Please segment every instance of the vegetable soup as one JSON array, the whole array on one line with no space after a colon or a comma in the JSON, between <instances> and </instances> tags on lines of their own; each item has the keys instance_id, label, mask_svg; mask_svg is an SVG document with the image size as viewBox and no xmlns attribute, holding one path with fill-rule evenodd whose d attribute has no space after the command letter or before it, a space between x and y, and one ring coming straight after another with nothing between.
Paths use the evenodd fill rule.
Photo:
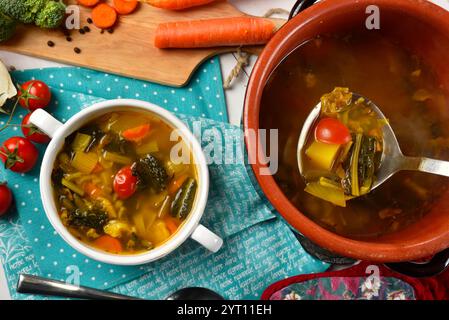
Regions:
<instances>
[{"instance_id":1,"label":"vegetable soup","mask_svg":"<svg viewBox=\"0 0 449 320\"><path fill-rule=\"evenodd\" d=\"M62 222L75 237L89 245L114 254L134 254L147 251L164 243L177 231L188 216L194 204L197 188L197 174L192 155L183 155L183 159L190 159L190 161L179 161L170 157L171 149L183 141L171 141L170 137L174 129L156 116L148 113L126 111L109 113L90 122L66 138L64 146L57 158L52 175L55 198ZM183 147L183 151L190 149Z\"/></svg>"},{"instance_id":2,"label":"vegetable soup","mask_svg":"<svg viewBox=\"0 0 449 320\"><path fill-rule=\"evenodd\" d=\"M336 171L327 171L333 175L314 174L312 166L318 166L326 172L335 162L341 151L310 148L313 138L309 143L308 177L304 180L299 171L297 161L297 144L303 124L309 113L326 93L330 93L337 87L346 88L370 99L382 110L396 134L403 153L409 156L425 156L449 161L449 104L442 88L431 70L416 56L384 37L378 31L361 31L339 36L324 35L306 42L289 55L274 71L265 88L261 106L260 127L267 129L279 129L279 169L274 178L287 197L300 211L325 228L346 237L357 239L369 239L400 230L415 222L428 212L435 201L448 187L449 179L439 176L416 172L399 172L379 187L367 193L371 180L367 178L365 187L359 180L356 186L348 184L344 196L339 188L337 197L329 196L329 190L349 173L350 161ZM380 148L374 130L371 136L376 141L377 147L365 138L366 152L372 162ZM345 133L331 138L340 143L348 143ZM369 174L365 177L372 177L372 167L366 167ZM360 173L354 165L352 173ZM306 183L313 186L306 191ZM352 200L347 197L360 194ZM325 131L321 138L327 139ZM320 163L311 163L314 158ZM356 142L353 135L351 142ZM330 116L339 119L335 114ZM326 190L322 192L323 184Z\"/></svg>"},{"instance_id":3,"label":"vegetable soup","mask_svg":"<svg viewBox=\"0 0 449 320\"><path fill-rule=\"evenodd\" d=\"M306 183L305 191L312 195L341 207L346 207L346 202L370 192L376 178L376 171L379 167L383 149L382 127L386 124L387 119L380 119L364 98L355 99L348 88L335 88L332 92L324 95L321 99L321 111L316 124L309 133L305 146L300 152L302 173Z\"/></svg>"}]
</instances>

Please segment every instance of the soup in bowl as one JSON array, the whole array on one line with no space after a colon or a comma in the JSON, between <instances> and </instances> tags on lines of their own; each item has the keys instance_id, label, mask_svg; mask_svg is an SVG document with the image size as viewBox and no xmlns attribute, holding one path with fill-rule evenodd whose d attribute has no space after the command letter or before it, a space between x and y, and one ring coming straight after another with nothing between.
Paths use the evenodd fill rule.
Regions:
<instances>
[{"instance_id":1,"label":"soup in bowl","mask_svg":"<svg viewBox=\"0 0 449 320\"><path fill-rule=\"evenodd\" d=\"M41 109L33 113L30 121L52 138L43 160L40 179L41 193L46 214L54 227L67 243L80 252L94 259L108 263L126 265L135 265L154 261L170 253L190 237L212 251L218 251L223 242L218 236L199 224L207 201L209 181L207 165L199 143L184 124L169 112L150 103L134 100L112 100L93 105L77 114L63 125Z\"/></svg>"},{"instance_id":2,"label":"soup in bowl","mask_svg":"<svg viewBox=\"0 0 449 320\"><path fill-rule=\"evenodd\" d=\"M260 137L245 140L256 177L267 197L293 227L319 245L339 254L359 259L387 262L405 261L427 257L449 247L449 201L449 180L443 177L422 173L401 172L371 192L368 185L338 191L338 197L330 196L328 190L335 190L333 183L344 186L348 171L339 171L339 167L329 170L344 148L330 150L328 145L311 140L302 156L306 163L306 177L301 176L297 161L297 146L300 133L307 116L325 94L332 92L336 87L347 88L373 101L385 115L396 134L404 154L411 156L424 156L449 161L448 139L449 135L449 68L446 62L449 45L449 13L427 1L387 0L366 1L326 0L314 5L287 23L269 43L257 62L249 83L245 104L244 129L278 129L279 169L271 175L263 175L267 168L266 153L273 159L269 151L264 149ZM380 29L367 28L367 6L376 5L380 12ZM316 174L317 163L326 173ZM367 136L373 139L376 134L368 132ZM336 177L328 181L330 171Z\"/></svg>"}]
</instances>

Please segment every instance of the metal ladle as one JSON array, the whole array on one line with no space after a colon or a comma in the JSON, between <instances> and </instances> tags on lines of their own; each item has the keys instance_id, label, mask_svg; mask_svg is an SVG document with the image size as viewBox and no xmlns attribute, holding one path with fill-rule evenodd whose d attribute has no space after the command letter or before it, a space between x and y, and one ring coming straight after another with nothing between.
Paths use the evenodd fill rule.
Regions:
<instances>
[{"instance_id":1,"label":"metal ladle","mask_svg":"<svg viewBox=\"0 0 449 320\"><path fill-rule=\"evenodd\" d=\"M412 157L404 156L401 150L397 139L391 125L388 123L382 127L383 135L383 150L379 167L376 171L376 178L371 190L373 190L382 184L397 172L406 170L409 171L419 171L444 176L449 177L449 162L422 157ZM297 154L297 159L300 172L304 177L303 154L303 150L313 127L321 112L321 101L313 109L309 114L302 128L298 143ZM353 101L363 98L365 103L369 107L376 113L379 119L387 119L375 103L363 96L353 93Z\"/></svg>"}]
</instances>

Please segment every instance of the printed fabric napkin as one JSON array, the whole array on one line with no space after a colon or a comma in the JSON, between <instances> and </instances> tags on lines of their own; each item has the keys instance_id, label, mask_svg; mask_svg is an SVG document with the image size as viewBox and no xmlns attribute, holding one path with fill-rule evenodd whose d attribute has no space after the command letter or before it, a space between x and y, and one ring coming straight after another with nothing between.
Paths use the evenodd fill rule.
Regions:
<instances>
[{"instance_id":1,"label":"printed fabric napkin","mask_svg":"<svg viewBox=\"0 0 449 320\"><path fill-rule=\"evenodd\" d=\"M190 126L200 123L204 147L212 142L208 132L219 130L222 134L233 138L236 164L214 164L210 165L211 189L207 207L202 222L225 239L225 247L217 254L212 254L190 240L169 256L155 263L136 267L121 267L99 263L76 252L67 245L51 227L42 208L38 183L39 165L29 174L17 174L4 170L0 171L0 180L6 180L14 193L18 215L0 222L0 254L14 298L27 298L15 293L13 288L19 272L33 273L65 281L74 270L79 271L81 284L99 288L110 288L127 294L150 298L163 298L173 290L193 284L211 287L230 298L255 298L254 293L259 294L263 288L253 287L270 280L275 281L282 277L304 272L320 271L327 266L314 260L303 251L283 221L276 220L268 203L255 191L243 162L243 144L240 129L227 124L226 108L218 59L212 59L204 64L192 79L189 87L177 89L79 68L55 68L39 70L17 71L13 75L15 81L21 83L31 79L43 80L50 85L54 97L49 110L55 117L64 122L81 109L101 100L117 98L133 98L153 102L175 113ZM12 135L21 135L20 127L11 127L0 133L0 141ZM26 112L20 109L12 123L19 123ZM39 150L42 158L46 146L40 146ZM7 118L2 117L0 124Z\"/></svg>"}]
</instances>

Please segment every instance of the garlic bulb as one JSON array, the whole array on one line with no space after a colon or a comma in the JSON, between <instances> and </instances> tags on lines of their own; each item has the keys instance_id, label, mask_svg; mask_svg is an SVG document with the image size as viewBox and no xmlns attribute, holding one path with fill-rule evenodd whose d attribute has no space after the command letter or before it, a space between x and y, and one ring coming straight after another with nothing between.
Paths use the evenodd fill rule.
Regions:
<instances>
[{"instance_id":1,"label":"garlic bulb","mask_svg":"<svg viewBox=\"0 0 449 320\"><path fill-rule=\"evenodd\" d=\"M12 81L9 73L8 70L1 60L0 61L0 107L4 105L7 99L14 97L17 93L16 87L14 85Z\"/></svg>"}]
</instances>

